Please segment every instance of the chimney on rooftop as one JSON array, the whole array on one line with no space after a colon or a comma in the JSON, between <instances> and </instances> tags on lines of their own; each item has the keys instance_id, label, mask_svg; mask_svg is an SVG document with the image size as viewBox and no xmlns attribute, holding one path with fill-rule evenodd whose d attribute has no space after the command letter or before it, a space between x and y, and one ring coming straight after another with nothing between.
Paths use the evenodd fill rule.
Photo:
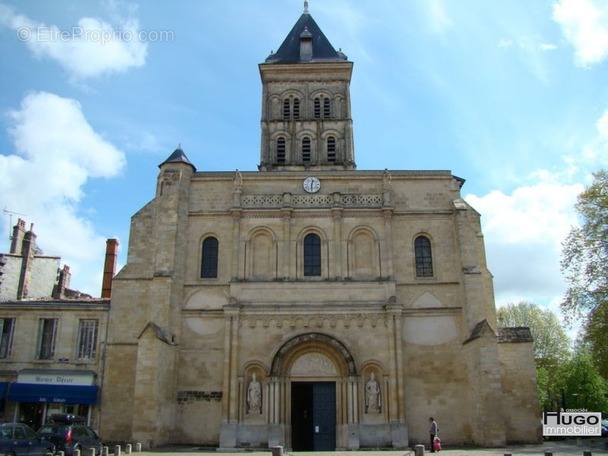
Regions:
<instances>
[{"instance_id":1,"label":"chimney on rooftop","mask_svg":"<svg viewBox=\"0 0 608 456\"><path fill-rule=\"evenodd\" d=\"M35 254L36 240L37 236L33 231L33 224L32 222L30 230L23 235L21 252L22 258L20 275L17 293L17 299L20 300L28 298L29 285L31 280L31 273ZM23 221L23 227L25 224Z\"/></svg>"},{"instance_id":2,"label":"chimney on rooftop","mask_svg":"<svg viewBox=\"0 0 608 456\"><path fill-rule=\"evenodd\" d=\"M119 244L117 239L108 239L106 243L106 251L104 267L101 297L104 298L111 298L112 288L112 283L115 273L117 258L118 246Z\"/></svg>"},{"instance_id":3,"label":"chimney on rooftop","mask_svg":"<svg viewBox=\"0 0 608 456\"><path fill-rule=\"evenodd\" d=\"M70 287L71 274L69 265L64 265L63 269L58 271L58 278L53 293L53 298L58 299L64 299L66 290Z\"/></svg>"},{"instance_id":4,"label":"chimney on rooftop","mask_svg":"<svg viewBox=\"0 0 608 456\"><path fill-rule=\"evenodd\" d=\"M25 221L19 218L16 225L13 228L13 233L11 239L10 254L19 254L18 249L21 245L25 234Z\"/></svg>"}]
</instances>

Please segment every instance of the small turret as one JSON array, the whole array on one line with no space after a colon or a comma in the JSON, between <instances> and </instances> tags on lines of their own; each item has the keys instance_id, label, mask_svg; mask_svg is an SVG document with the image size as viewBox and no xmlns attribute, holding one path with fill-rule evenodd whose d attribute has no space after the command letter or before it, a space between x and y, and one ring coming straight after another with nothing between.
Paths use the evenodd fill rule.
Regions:
<instances>
[{"instance_id":1,"label":"small turret","mask_svg":"<svg viewBox=\"0 0 608 456\"><path fill-rule=\"evenodd\" d=\"M157 196L163 196L169 188L176 188L178 183L181 182L186 175L188 180L190 175L196 171L196 167L188 159L180 145L179 145L165 161L158 165L161 170L159 174L157 188Z\"/></svg>"},{"instance_id":2,"label":"small turret","mask_svg":"<svg viewBox=\"0 0 608 456\"><path fill-rule=\"evenodd\" d=\"M160 169L164 165L171 163L181 163L186 164L190 166L194 172L196 172L196 168L189 160L182 149L180 144L174 151L165 161L158 165Z\"/></svg>"}]
</instances>

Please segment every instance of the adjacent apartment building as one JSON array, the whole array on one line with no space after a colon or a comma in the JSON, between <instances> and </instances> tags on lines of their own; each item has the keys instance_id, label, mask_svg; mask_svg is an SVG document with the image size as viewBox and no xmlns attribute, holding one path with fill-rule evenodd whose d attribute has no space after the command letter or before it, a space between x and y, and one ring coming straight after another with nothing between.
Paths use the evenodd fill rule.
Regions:
<instances>
[{"instance_id":1,"label":"adjacent apartment building","mask_svg":"<svg viewBox=\"0 0 608 456\"><path fill-rule=\"evenodd\" d=\"M97 426L99 421L98 413L103 381L103 343L107 329L110 303L109 282L105 284L101 299L70 289L70 268L66 265L61 267L61 257L44 255L37 243L37 238L32 226L26 231L25 221L19 219L12 232L10 251L0 255L0 420L26 422L36 429L53 413L71 413L85 416L91 425ZM110 279L115 265L118 243L112 239L107 242L106 265L108 269L106 277Z\"/></svg>"}]
</instances>

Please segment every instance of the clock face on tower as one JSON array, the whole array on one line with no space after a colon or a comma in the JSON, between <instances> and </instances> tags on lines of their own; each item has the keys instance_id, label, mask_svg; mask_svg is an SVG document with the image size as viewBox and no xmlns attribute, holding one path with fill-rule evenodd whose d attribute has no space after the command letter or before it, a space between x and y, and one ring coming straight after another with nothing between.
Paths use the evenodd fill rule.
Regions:
<instances>
[{"instance_id":1,"label":"clock face on tower","mask_svg":"<svg viewBox=\"0 0 608 456\"><path fill-rule=\"evenodd\" d=\"M320 184L321 186L319 179L315 177L307 177L303 182L303 187L306 192L310 193L314 193L320 190Z\"/></svg>"}]
</instances>

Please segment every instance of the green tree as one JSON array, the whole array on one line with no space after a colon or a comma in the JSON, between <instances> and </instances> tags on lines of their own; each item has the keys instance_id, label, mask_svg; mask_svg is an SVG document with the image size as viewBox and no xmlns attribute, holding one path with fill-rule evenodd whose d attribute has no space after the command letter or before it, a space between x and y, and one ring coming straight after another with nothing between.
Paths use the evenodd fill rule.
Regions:
<instances>
[{"instance_id":1,"label":"green tree","mask_svg":"<svg viewBox=\"0 0 608 456\"><path fill-rule=\"evenodd\" d=\"M561 267L569 285L562 304L562 309L568 317L584 316L608 301L608 172L603 170L593 174L593 182L578 197L575 208L581 219L581 226L573 228L564 242L562 254Z\"/></svg>"},{"instance_id":2,"label":"green tree","mask_svg":"<svg viewBox=\"0 0 608 456\"><path fill-rule=\"evenodd\" d=\"M605 380L608 380L608 343L607 339L608 331L608 303L603 303L588 314L582 330L582 337L590 353L599 372Z\"/></svg>"},{"instance_id":3,"label":"green tree","mask_svg":"<svg viewBox=\"0 0 608 456\"><path fill-rule=\"evenodd\" d=\"M563 371L561 367L569 358L571 341L562 324L554 313L528 302L521 302L517 304L510 304L497 310L497 317L502 327L510 327L525 326L529 328L534 340L534 354L539 402L543 410L558 410L563 404Z\"/></svg>"},{"instance_id":4,"label":"green tree","mask_svg":"<svg viewBox=\"0 0 608 456\"><path fill-rule=\"evenodd\" d=\"M593 174L593 182L579 195L575 208L581 219L581 226L573 228L563 244L561 267L569 285L561 306L567 318L584 317L583 332L582 336L601 375L608 380L608 172L603 170Z\"/></svg>"},{"instance_id":5,"label":"green tree","mask_svg":"<svg viewBox=\"0 0 608 456\"><path fill-rule=\"evenodd\" d=\"M534 356L537 367L550 368L563 361L567 358L570 352L571 341L562 324L553 312L528 302L521 302L517 304L510 304L497 310L497 317L502 327L528 326L534 340Z\"/></svg>"},{"instance_id":6,"label":"green tree","mask_svg":"<svg viewBox=\"0 0 608 456\"><path fill-rule=\"evenodd\" d=\"M562 377L565 402L565 407L571 409L586 409L592 412L608 412L608 399L605 397L608 392L608 384L599 373L590 353L584 346L580 346L572 358L564 364Z\"/></svg>"}]
</instances>

